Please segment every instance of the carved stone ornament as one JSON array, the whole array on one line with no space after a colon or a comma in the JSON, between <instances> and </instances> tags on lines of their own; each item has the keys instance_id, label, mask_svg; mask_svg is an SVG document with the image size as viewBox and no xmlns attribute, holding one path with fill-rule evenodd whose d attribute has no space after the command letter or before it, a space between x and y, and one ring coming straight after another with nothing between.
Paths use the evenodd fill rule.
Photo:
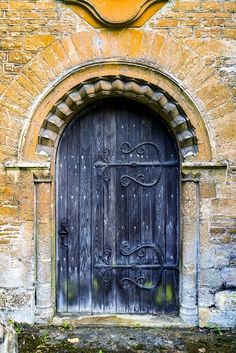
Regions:
<instances>
[{"instance_id":1,"label":"carved stone ornament","mask_svg":"<svg viewBox=\"0 0 236 353\"><path fill-rule=\"evenodd\" d=\"M198 153L197 139L194 128L179 105L164 91L160 88L140 79L135 79L121 75L119 76L105 76L99 77L82 82L68 92L54 105L49 113L44 120L38 138L37 152L41 154L52 155L59 137L61 133L70 120L82 109L93 101L99 99L103 99L111 97L123 97L139 101L144 104L147 105L161 115L172 130L178 144L181 153L184 158L188 156L194 155Z\"/></svg>"},{"instance_id":2,"label":"carved stone ornament","mask_svg":"<svg viewBox=\"0 0 236 353\"><path fill-rule=\"evenodd\" d=\"M123 27L127 26L131 24L137 27L141 26L144 23L153 15L158 11L166 4L168 0L61 0L65 3L77 14L84 19L94 27L97 28L104 26L113 27Z\"/></svg>"}]
</instances>

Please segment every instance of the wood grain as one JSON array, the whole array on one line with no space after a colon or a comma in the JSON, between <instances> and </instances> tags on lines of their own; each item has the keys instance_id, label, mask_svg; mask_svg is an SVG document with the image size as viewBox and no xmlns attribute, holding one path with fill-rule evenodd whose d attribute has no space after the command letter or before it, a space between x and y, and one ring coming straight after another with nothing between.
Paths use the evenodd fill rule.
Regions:
<instances>
[{"instance_id":1,"label":"wood grain","mask_svg":"<svg viewBox=\"0 0 236 353\"><path fill-rule=\"evenodd\" d=\"M139 314L176 313L178 309L179 276L178 272L179 250L179 178L178 151L174 138L160 117L146 107L136 102L116 98L98 101L79 114L68 126L59 142L57 164L57 312L84 313L122 313ZM121 252L123 242L128 242L131 250L145 244L143 251L133 250L130 255ZM141 153L136 149L129 153L124 153L120 147L126 142L126 148L133 148L141 143L146 143ZM151 165L143 166L139 163L156 163L159 157L159 162L174 161L172 166L159 167ZM68 222L68 236L59 235L60 224L64 221ZM106 260L106 265L111 267L104 276L96 266ZM128 175L128 185L121 184L123 175ZM162 265L162 268L139 268L150 265ZM142 181L153 186L142 186L140 174L144 175ZM124 286L124 278L132 280L125 283L129 286ZM151 145L146 142L156 144L158 151ZM110 154L103 154L106 149ZM158 183L153 182L160 177Z\"/></svg>"}]
</instances>

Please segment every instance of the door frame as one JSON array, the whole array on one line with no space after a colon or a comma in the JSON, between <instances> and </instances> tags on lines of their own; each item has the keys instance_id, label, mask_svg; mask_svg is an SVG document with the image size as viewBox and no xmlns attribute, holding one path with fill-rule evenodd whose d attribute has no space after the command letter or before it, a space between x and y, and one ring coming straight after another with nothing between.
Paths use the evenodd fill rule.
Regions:
<instances>
[{"instance_id":1,"label":"door frame","mask_svg":"<svg viewBox=\"0 0 236 353\"><path fill-rule=\"evenodd\" d=\"M183 321L193 326L198 324L198 305L197 301L198 291L198 276L197 276L199 256L198 252L199 238L199 174L189 176L189 168L192 170L190 163L188 168L180 165L180 170L182 170L182 188L180 188L181 215L187 215L181 219L180 236L181 247L180 274L180 317ZM46 317L51 318L55 313L55 262L50 262L51 270L50 278L46 285L39 282L36 283L37 300L36 301L36 320L41 321L42 317ZM55 166L45 162L45 167L40 164L39 169L46 169L50 172L45 178L40 171L34 173L34 183L35 187L38 191L35 196L36 202L40 201L40 191L46 184L50 185L50 193L49 204L54 203L54 192L55 188L54 179L51 175L55 175ZM152 102L152 97L147 98L147 89L144 93L143 86L148 86L150 82L142 80L141 89L138 90L143 98L137 97L136 79L132 79L131 85L127 84L127 78L119 77L119 81L123 82L131 93L132 99L136 99L148 105L155 110L156 102ZM183 159L188 156L188 151L192 150L196 155L197 151L197 139L192 137L195 132L188 119L182 115L186 122L187 130L185 135L188 139L188 129L191 136L190 146L190 150L179 149ZM57 105L64 104L61 98L53 107L43 122L43 126L39 133L37 151L42 153L42 132L47 125L47 121L52 113L56 111L60 115ZM63 126L54 138L54 143L48 145L51 146L43 151L48 155L52 155L53 160L55 160L56 150L57 144L59 137L63 131ZM48 246L55 261L55 228L52 222L51 226L53 237L48 240ZM188 208L185 201L192 200L193 214L188 214ZM112 93L107 89L103 92L100 91L94 100ZM169 120L168 104L166 104L163 114ZM36 276L40 269L39 265L42 259L38 258L36 265ZM35 217L36 223L40 216L40 211L37 211ZM190 258L188 253L191 248L192 253L197 255ZM171 100L171 97L161 89L167 99ZM115 94L124 95L123 91L118 90ZM99 80L92 77L92 82L96 84ZM189 233L189 221L192 225L192 232ZM55 214L50 214L50 219L55 219ZM40 253L40 246L37 245L37 253ZM177 103L174 108L178 108L183 112ZM67 124L72 117L68 116ZM79 86L84 89L83 83ZM87 82L85 82L85 87L87 90ZM151 88L156 87L152 83ZM133 90L129 87L133 85ZM174 135L179 135L175 131ZM193 198L193 194L198 196ZM42 234L38 234L39 239ZM109 81L110 77L105 79ZM88 96L87 99L93 99ZM188 240L191 236L191 242ZM114 91L111 95L114 96Z\"/></svg>"}]
</instances>

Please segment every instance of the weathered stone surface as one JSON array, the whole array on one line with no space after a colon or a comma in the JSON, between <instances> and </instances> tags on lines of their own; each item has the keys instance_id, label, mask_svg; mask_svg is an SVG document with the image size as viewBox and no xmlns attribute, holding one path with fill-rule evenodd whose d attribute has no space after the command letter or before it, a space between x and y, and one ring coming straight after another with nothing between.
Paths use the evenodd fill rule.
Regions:
<instances>
[{"instance_id":1,"label":"weathered stone surface","mask_svg":"<svg viewBox=\"0 0 236 353\"><path fill-rule=\"evenodd\" d=\"M223 282L224 283L226 287L231 287L229 286L236 287L236 267L226 267L222 269L221 274Z\"/></svg>"},{"instance_id":2,"label":"weathered stone surface","mask_svg":"<svg viewBox=\"0 0 236 353\"><path fill-rule=\"evenodd\" d=\"M12 324L1 318L0 319L0 352L3 353L17 353L18 351L17 335L14 329Z\"/></svg>"},{"instance_id":3,"label":"weathered stone surface","mask_svg":"<svg viewBox=\"0 0 236 353\"><path fill-rule=\"evenodd\" d=\"M236 291L234 290L224 290L226 291L221 291L216 293L215 297L215 301L217 308L221 309L219 310L230 311L236 311Z\"/></svg>"},{"instance_id":4,"label":"weathered stone surface","mask_svg":"<svg viewBox=\"0 0 236 353\"><path fill-rule=\"evenodd\" d=\"M0 311L4 317L14 320L18 322L23 322L32 323L34 319L34 308L35 292L34 288L26 290L21 288L17 289L12 288L12 289L6 288L8 289L0 289Z\"/></svg>"},{"instance_id":5,"label":"weathered stone surface","mask_svg":"<svg viewBox=\"0 0 236 353\"><path fill-rule=\"evenodd\" d=\"M149 329L137 327L82 327L78 328L70 327L67 330L62 327L51 326L47 328L41 324L29 327L24 326L19 336L19 350L37 351L37 346L43 345L45 351L52 350L52 353L57 352L68 351L77 352L81 351L90 352L104 352L123 353L140 352L138 353L149 352L164 352L183 353L191 351L201 353L208 352L209 346L212 352L218 352L220 347L220 352L234 353L236 341L234 334L228 330L223 331L216 328L211 330L186 329L179 329L157 328Z\"/></svg>"},{"instance_id":6,"label":"weathered stone surface","mask_svg":"<svg viewBox=\"0 0 236 353\"><path fill-rule=\"evenodd\" d=\"M59 139L58 131L63 121L60 117L70 114L71 107L64 111L65 105L58 105L56 120L46 118L51 109L77 85L94 77L121 75L134 77L159 87L171 96L186 117L183 122L177 115L175 129L181 145L181 129L189 121L194 128L199 151L196 156L188 157L184 160L193 164L183 172L183 178L190 182L183 182L181 192L181 258L185 260L181 265L181 301L183 317L193 316L196 324L197 298L196 288L199 288L199 318L201 327L211 324L226 326L234 326L234 303L230 289L235 288L236 245L236 217L235 116L236 106L232 96L236 94L235 85L235 1L188 1L184 0L170 1L141 28L112 31L105 29L94 29L60 2L50 0L0 1L0 58L2 62L0 85L0 112L1 116L0 139L0 288L0 305L3 313L20 321L33 321L35 312L46 320L51 316L55 293L54 284L55 242L55 172L54 167L56 148L46 146L41 155L35 153L41 130L53 125L51 137ZM4 168L4 162L47 162L48 151L52 153L50 170L38 173L34 168ZM39 184L40 179L48 179L45 183ZM211 161L211 165L197 165ZM34 285L37 293L35 302ZM225 160L224 167L218 167Z\"/></svg>"}]
</instances>

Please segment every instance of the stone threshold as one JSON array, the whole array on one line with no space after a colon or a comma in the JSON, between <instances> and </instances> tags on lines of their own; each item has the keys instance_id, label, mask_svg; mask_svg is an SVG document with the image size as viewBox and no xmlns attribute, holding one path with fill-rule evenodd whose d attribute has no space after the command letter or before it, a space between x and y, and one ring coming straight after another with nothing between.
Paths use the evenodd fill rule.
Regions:
<instances>
[{"instance_id":1,"label":"stone threshold","mask_svg":"<svg viewBox=\"0 0 236 353\"><path fill-rule=\"evenodd\" d=\"M111 326L128 327L132 327L161 328L190 328L191 326L185 323L178 317L163 315L156 316L146 315L128 315L124 314L116 315L90 315L80 316L72 314L66 314L64 315L58 315L53 318L51 324L58 326L62 326L66 324L70 325L74 327L79 326Z\"/></svg>"}]
</instances>

